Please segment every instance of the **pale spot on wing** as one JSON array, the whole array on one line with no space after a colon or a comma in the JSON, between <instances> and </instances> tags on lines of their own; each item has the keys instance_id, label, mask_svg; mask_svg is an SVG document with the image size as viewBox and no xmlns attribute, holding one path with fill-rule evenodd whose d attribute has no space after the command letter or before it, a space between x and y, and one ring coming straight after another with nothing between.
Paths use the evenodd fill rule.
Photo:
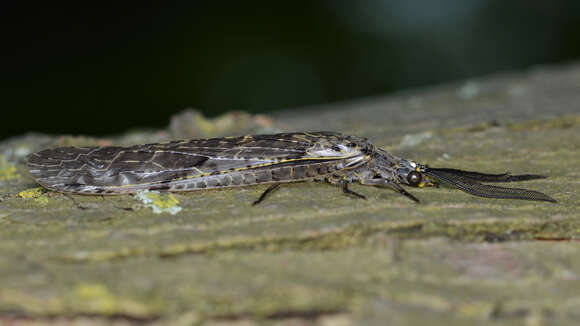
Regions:
<instances>
[{"instance_id":1,"label":"pale spot on wing","mask_svg":"<svg viewBox=\"0 0 580 326\"><path fill-rule=\"evenodd\" d=\"M308 157L342 157L347 156L340 151L336 151L330 148L321 148L323 149L319 149L310 151Z\"/></svg>"},{"instance_id":2,"label":"pale spot on wing","mask_svg":"<svg viewBox=\"0 0 580 326\"><path fill-rule=\"evenodd\" d=\"M344 158L355 156L359 156L363 154L359 148L349 148L341 144L337 146L343 151L333 149L328 147L312 150L308 150L308 157L346 157Z\"/></svg>"}]
</instances>

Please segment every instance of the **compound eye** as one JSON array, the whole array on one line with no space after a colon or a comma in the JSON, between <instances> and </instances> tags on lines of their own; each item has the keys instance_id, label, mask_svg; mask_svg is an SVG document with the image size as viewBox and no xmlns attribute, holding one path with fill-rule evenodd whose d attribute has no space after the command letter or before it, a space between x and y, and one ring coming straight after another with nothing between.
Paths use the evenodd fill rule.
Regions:
<instances>
[{"instance_id":1,"label":"compound eye","mask_svg":"<svg viewBox=\"0 0 580 326\"><path fill-rule=\"evenodd\" d=\"M417 186L421 183L422 179L422 174L416 171L412 171L408 173L407 178L407 182L412 186Z\"/></svg>"}]
</instances>

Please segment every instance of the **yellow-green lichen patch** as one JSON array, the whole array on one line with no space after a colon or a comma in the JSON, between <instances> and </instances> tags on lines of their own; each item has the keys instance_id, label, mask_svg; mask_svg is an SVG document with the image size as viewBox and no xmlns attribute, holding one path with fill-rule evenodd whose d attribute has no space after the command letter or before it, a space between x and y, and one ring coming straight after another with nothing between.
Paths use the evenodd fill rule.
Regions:
<instances>
[{"instance_id":1,"label":"yellow-green lichen patch","mask_svg":"<svg viewBox=\"0 0 580 326\"><path fill-rule=\"evenodd\" d=\"M3 156L0 156L0 181L4 181L19 178L20 176L15 165L11 164L5 160Z\"/></svg>"},{"instance_id":2,"label":"yellow-green lichen patch","mask_svg":"<svg viewBox=\"0 0 580 326\"><path fill-rule=\"evenodd\" d=\"M43 193L43 189L39 187L35 188L33 188L24 190L20 192L19 192L18 196L21 198L27 199L36 198L40 197Z\"/></svg>"},{"instance_id":3,"label":"yellow-green lichen patch","mask_svg":"<svg viewBox=\"0 0 580 326\"><path fill-rule=\"evenodd\" d=\"M137 317L150 317L152 308L142 304L118 295L112 292L106 284L102 283L84 282L80 282L73 287L69 296L70 300L70 305L72 309L91 314L97 314L107 316L113 315L122 312L127 315Z\"/></svg>"},{"instance_id":4,"label":"yellow-green lichen patch","mask_svg":"<svg viewBox=\"0 0 580 326\"><path fill-rule=\"evenodd\" d=\"M35 188L32 188L21 191L18 195L20 198L27 199L34 199L35 202L42 204L47 204L48 202L48 198L44 196L42 196L44 193L44 189L39 187Z\"/></svg>"},{"instance_id":5,"label":"yellow-green lichen patch","mask_svg":"<svg viewBox=\"0 0 580 326\"><path fill-rule=\"evenodd\" d=\"M105 285L101 284L91 283L80 283L75 286L74 291L74 298L85 304L89 310L97 313L110 314L114 311L115 303L115 298Z\"/></svg>"},{"instance_id":6,"label":"yellow-green lichen patch","mask_svg":"<svg viewBox=\"0 0 580 326\"><path fill-rule=\"evenodd\" d=\"M174 215L182 210L182 207L178 206L179 202L173 195L168 193L162 194L156 191L143 191L136 194L135 198L139 201L146 207L151 208L155 214L168 213Z\"/></svg>"}]
</instances>

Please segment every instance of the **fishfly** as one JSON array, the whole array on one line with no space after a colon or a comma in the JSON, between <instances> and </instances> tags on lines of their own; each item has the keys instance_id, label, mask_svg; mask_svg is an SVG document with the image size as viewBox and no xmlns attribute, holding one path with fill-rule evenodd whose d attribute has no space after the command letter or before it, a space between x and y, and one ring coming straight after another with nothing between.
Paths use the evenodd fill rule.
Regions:
<instances>
[{"instance_id":1,"label":"fishfly","mask_svg":"<svg viewBox=\"0 0 580 326\"><path fill-rule=\"evenodd\" d=\"M434 168L398 157L372 144L365 138L332 132L301 132L175 141L126 147L60 147L43 150L31 155L28 160L29 173L40 185L58 192L94 195L106 195L129 194L144 190L156 190L173 192L263 184L271 184L254 204L261 202L269 193L283 183L306 181L322 181L342 186L343 192L361 198L366 197L349 189L348 185L353 182L374 186L388 186L414 201L420 202L402 186L420 187L433 186L443 183L473 195L482 197L557 202L553 198L538 191L487 185L480 182L509 182L545 178L539 175L487 174L448 168Z\"/></svg>"}]
</instances>

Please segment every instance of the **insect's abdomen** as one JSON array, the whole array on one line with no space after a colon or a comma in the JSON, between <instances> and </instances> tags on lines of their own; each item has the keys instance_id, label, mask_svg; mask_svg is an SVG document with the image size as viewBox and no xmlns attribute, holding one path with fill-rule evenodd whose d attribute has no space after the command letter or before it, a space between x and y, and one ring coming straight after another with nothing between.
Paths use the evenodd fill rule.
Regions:
<instances>
[{"instance_id":1,"label":"insect's abdomen","mask_svg":"<svg viewBox=\"0 0 580 326\"><path fill-rule=\"evenodd\" d=\"M253 168L232 170L193 178L186 178L151 186L150 189L155 190L182 191L240 186L246 186L265 183L286 182L293 182L320 178L328 174L341 170L342 162L338 161L318 163L306 162L303 163L295 162L291 165L282 166L271 165Z\"/></svg>"}]
</instances>

